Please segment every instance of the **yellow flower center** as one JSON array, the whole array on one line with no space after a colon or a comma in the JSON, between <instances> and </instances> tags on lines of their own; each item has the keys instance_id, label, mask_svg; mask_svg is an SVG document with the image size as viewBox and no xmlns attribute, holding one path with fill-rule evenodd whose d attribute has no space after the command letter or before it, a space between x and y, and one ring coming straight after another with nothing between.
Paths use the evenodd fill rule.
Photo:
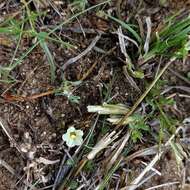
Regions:
<instances>
[{"instance_id":1,"label":"yellow flower center","mask_svg":"<svg viewBox=\"0 0 190 190\"><path fill-rule=\"evenodd\" d=\"M75 139L77 135L76 134L75 132L71 132L70 134L70 138L73 139Z\"/></svg>"}]
</instances>

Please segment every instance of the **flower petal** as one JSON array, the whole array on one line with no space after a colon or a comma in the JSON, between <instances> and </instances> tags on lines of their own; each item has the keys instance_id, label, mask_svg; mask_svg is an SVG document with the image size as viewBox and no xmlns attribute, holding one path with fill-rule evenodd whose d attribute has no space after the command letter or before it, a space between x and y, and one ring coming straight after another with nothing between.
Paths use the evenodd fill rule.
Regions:
<instances>
[{"instance_id":1,"label":"flower petal","mask_svg":"<svg viewBox=\"0 0 190 190\"><path fill-rule=\"evenodd\" d=\"M76 130L76 132L77 136L78 136L82 137L83 135L83 131L81 130Z\"/></svg>"},{"instance_id":2,"label":"flower petal","mask_svg":"<svg viewBox=\"0 0 190 190\"><path fill-rule=\"evenodd\" d=\"M66 141L67 146L70 147L74 147L75 145L75 141L71 140L67 140L69 141Z\"/></svg>"},{"instance_id":3,"label":"flower petal","mask_svg":"<svg viewBox=\"0 0 190 190\"><path fill-rule=\"evenodd\" d=\"M72 126L67 129L67 133L75 132L77 130Z\"/></svg>"},{"instance_id":4,"label":"flower petal","mask_svg":"<svg viewBox=\"0 0 190 190\"><path fill-rule=\"evenodd\" d=\"M80 136L80 138L76 138L74 142L76 146L80 146L83 142L83 140Z\"/></svg>"},{"instance_id":5,"label":"flower petal","mask_svg":"<svg viewBox=\"0 0 190 190\"><path fill-rule=\"evenodd\" d=\"M63 141L67 141L69 138L69 137L68 133L64 134L62 136Z\"/></svg>"}]
</instances>

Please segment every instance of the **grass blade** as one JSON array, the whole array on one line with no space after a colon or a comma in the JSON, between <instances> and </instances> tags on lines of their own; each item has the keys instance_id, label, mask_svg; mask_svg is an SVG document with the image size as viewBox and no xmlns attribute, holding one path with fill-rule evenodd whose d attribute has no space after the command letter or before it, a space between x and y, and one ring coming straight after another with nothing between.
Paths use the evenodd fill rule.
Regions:
<instances>
[{"instance_id":1,"label":"grass blade","mask_svg":"<svg viewBox=\"0 0 190 190\"><path fill-rule=\"evenodd\" d=\"M55 73L56 69L53 56L52 55L45 40L45 39L47 35L46 33L42 32L38 34L38 38L41 46L44 51L45 55L46 54L48 62L50 66L51 80L51 82L54 82L55 78Z\"/></svg>"}]
</instances>

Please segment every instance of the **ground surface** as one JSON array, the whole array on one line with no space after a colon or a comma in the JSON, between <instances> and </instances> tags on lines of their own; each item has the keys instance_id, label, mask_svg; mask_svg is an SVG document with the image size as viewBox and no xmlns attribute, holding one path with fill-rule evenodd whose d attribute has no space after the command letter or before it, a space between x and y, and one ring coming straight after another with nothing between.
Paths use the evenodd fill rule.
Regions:
<instances>
[{"instance_id":1,"label":"ground surface","mask_svg":"<svg viewBox=\"0 0 190 190\"><path fill-rule=\"evenodd\" d=\"M76 149L69 150L63 143L61 136L69 126L73 125L87 134L95 120L96 116L87 112L87 105L99 105L111 98L111 103L123 103L131 107L145 89L146 83L152 81L160 59L153 60L144 68L145 76L143 80L135 79L139 91L127 80L122 68L125 63L118 44L118 37L114 33L119 26L111 20L97 16L96 11L92 10L84 14L61 28L55 33L64 41L73 44L74 48L68 49L53 41L48 42L48 46L54 58L56 65L56 79L51 83L50 67L43 50L39 45L16 67L11 72L11 76L16 80L12 83L0 82L0 118L9 134L9 138L0 127L0 158L14 169L14 175L4 167L0 165L0 190L23 189L35 189L51 189L60 166L60 161L67 155L72 156ZM123 1L116 1L102 7L106 11L114 12L116 17L126 20L133 17L144 25L145 17L150 16L154 31L162 23L165 18L179 10L188 10L190 1L169 1L159 6L159 2L146 0L140 2L133 0L125 0ZM183 180L183 189L189 189L190 179L189 171L183 172L176 167L176 159L171 150L159 162L155 168L163 175L157 175L153 177L137 189L143 189L162 184L176 182L176 184L159 188L165 190L175 190L180 189ZM42 4L32 0L29 8L38 13L47 11L47 13L36 20L36 27L38 31L47 31L56 25L72 16L73 12L77 12L78 7L72 10L69 6L69 1L61 3L50 1ZM141 162L149 162L151 157L144 156L122 164L124 167L114 174L107 189L121 189L140 173L144 167ZM76 179L78 186L85 185L82 189L95 189L96 184L102 177L104 161L111 151L107 149L106 153L101 153L93 163L94 170L88 171L87 169L81 172L79 178ZM189 91L177 88L169 90L167 96L173 96L176 103L176 109L169 108L165 110L181 122L190 115L190 104ZM176 61L164 74L162 78L167 80L167 87L176 86L189 87L190 82L182 80L178 75L186 77L190 69L190 60L188 57L184 62ZM8 66L12 58L18 42L18 37L2 33L0 37L0 67ZM26 13L26 8L22 9L23 5L20 1L0 1L0 20L1 24L12 17L19 21ZM80 97L79 103L72 102L65 96L54 93L30 99L26 98L59 88L62 84L64 76L69 81L78 81L84 79L79 85L70 87L74 96ZM67 60L76 56L88 47L99 31L103 33L95 48L67 68L64 73L61 68ZM34 44L36 39L26 34L21 39L14 61L18 59ZM141 141L128 149L130 153L155 145L153 138L146 134ZM103 117L97 125L93 146L101 136L102 125L105 121ZM99 4L101 0L89 1L89 5ZM184 162L184 171L188 168L189 162L187 158ZM46 164L38 162L40 157L46 159ZM47 160L56 161L55 163L47 164ZM111 125L105 123L107 131ZM30 24L28 23L23 27L30 28ZM138 50L130 48L130 52Z\"/></svg>"}]
</instances>

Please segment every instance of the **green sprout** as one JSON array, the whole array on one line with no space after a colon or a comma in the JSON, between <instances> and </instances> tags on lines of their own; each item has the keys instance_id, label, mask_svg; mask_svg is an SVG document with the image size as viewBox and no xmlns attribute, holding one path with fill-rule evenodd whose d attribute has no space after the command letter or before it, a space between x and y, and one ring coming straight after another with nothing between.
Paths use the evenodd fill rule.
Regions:
<instances>
[{"instance_id":1,"label":"green sprout","mask_svg":"<svg viewBox=\"0 0 190 190\"><path fill-rule=\"evenodd\" d=\"M86 0L73 0L71 4L70 3L71 7L73 7L75 9L81 10L85 10L85 8L88 3L88 1Z\"/></svg>"},{"instance_id":2,"label":"green sprout","mask_svg":"<svg viewBox=\"0 0 190 190\"><path fill-rule=\"evenodd\" d=\"M81 130L76 130L73 126L69 128L68 128L66 133L65 134L64 133L62 137L63 141L65 141L68 147L80 146L82 144L83 140L82 135L83 137L83 131Z\"/></svg>"},{"instance_id":3,"label":"green sprout","mask_svg":"<svg viewBox=\"0 0 190 190\"><path fill-rule=\"evenodd\" d=\"M73 95L74 87L80 84L82 82L78 81L75 81L75 82L64 80L62 83L60 88L55 91L55 95L61 95L67 97L70 102L79 104L80 97L78 96Z\"/></svg>"}]
</instances>

